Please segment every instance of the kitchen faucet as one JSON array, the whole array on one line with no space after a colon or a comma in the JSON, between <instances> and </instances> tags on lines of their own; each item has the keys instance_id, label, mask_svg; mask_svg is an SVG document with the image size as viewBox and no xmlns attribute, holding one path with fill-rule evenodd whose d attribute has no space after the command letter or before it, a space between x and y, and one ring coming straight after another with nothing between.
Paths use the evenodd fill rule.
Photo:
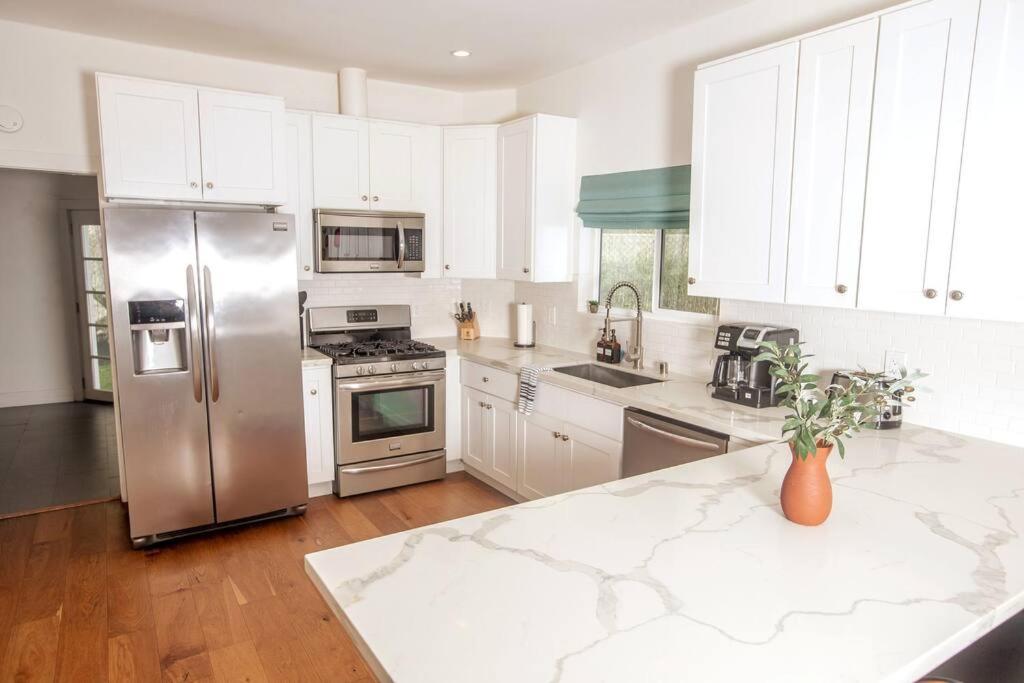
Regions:
<instances>
[{"instance_id":1,"label":"kitchen faucet","mask_svg":"<svg viewBox=\"0 0 1024 683\"><path fill-rule=\"evenodd\" d=\"M633 364L634 369L643 370L642 318L641 298L637 286L627 281L621 281L614 284L609 290L605 300L606 313L604 325L604 333L607 338L611 333L611 324L615 322L635 320L631 318L611 318L611 304L613 296L618 289L625 287L633 293L636 300L636 314L635 318L636 332L633 341L632 348L628 348L624 358Z\"/></svg>"}]
</instances>

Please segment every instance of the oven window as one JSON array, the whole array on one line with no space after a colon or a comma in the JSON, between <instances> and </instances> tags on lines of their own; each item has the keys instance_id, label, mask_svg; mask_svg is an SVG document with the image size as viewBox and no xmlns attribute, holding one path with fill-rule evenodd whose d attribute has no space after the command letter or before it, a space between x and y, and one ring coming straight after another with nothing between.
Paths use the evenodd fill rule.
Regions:
<instances>
[{"instance_id":1,"label":"oven window","mask_svg":"<svg viewBox=\"0 0 1024 683\"><path fill-rule=\"evenodd\" d=\"M429 432L434 431L434 386L420 386L416 387L374 391L352 394L352 411L353 441L357 442Z\"/></svg>"},{"instance_id":2,"label":"oven window","mask_svg":"<svg viewBox=\"0 0 1024 683\"><path fill-rule=\"evenodd\" d=\"M398 232L396 228L368 228L321 226L321 249L322 259L329 261L388 261L397 259L398 247Z\"/></svg>"}]
</instances>

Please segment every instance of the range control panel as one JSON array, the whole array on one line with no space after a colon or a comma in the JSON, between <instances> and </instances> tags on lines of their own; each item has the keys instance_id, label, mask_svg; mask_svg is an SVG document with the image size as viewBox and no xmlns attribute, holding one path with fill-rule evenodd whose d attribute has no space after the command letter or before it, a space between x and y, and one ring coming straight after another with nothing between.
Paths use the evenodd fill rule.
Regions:
<instances>
[{"instance_id":1,"label":"range control panel","mask_svg":"<svg viewBox=\"0 0 1024 683\"><path fill-rule=\"evenodd\" d=\"M358 310L350 310L346 311L346 319L348 323L371 323L378 322L378 311L375 309L360 309Z\"/></svg>"}]
</instances>

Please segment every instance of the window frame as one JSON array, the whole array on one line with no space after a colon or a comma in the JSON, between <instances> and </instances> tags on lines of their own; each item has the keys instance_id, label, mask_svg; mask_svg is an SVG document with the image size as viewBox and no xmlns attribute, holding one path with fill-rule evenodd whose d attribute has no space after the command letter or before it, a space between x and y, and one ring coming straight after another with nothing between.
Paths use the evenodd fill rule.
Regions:
<instances>
[{"instance_id":1,"label":"window frame","mask_svg":"<svg viewBox=\"0 0 1024 683\"><path fill-rule=\"evenodd\" d=\"M586 301L594 299L601 301L598 314L603 315L603 301L600 297L601 237L603 229L581 228L585 235L581 238L580 263L580 282L578 302L578 312L589 313ZM701 325L716 324L719 316L711 314L661 308L660 303L660 295L663 241L660 229L652 229L659 233L655 243L654 267L652 275L651 311L644 311L644 318L649 319L688 323ZM611 313L615 316L625 316L636 310L613 307Z\"/></svg>"}]
</instances>

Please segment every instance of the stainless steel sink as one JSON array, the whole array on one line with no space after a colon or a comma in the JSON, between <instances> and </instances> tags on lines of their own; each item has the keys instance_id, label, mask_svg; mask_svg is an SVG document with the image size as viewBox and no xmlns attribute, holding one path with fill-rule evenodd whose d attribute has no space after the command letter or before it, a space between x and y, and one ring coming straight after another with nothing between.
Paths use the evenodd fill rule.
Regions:
<instances>
[{"instance_id":1,"label":"stainless steel sink","mask_svg":"<svg viewBox=\"0 0 1024 683\"><path fill-rule=\"evenodd\" d=\"M617 388L624 388L663 382L663 380L643 376L607 367L594 363L553 368L554 371L590 381Z\"/></svg>"}]
</instances>

